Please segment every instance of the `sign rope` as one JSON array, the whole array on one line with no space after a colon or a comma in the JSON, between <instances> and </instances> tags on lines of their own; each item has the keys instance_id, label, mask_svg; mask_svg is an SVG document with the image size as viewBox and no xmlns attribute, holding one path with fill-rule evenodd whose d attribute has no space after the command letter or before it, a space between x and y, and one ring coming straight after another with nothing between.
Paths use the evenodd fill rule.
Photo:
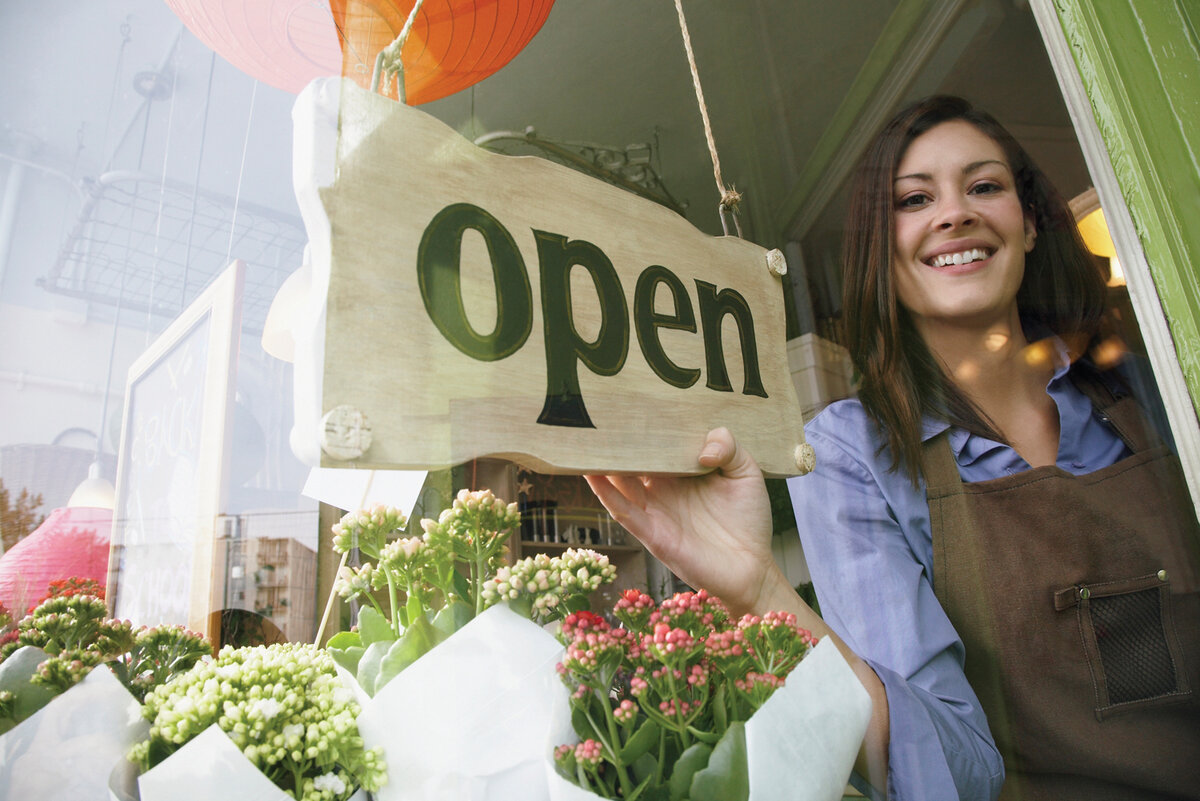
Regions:
<instances>
[{"instance_id":1,"label":"sign rope","mask_svg":"<svg viewBox=\"0 0 1200 801\"><path fill-rule=\"evenodd\" d=\"M741 196L735 189L725 187L722 178L719 159L699 78L697 67L681 0L674 0L678 16L687 57L702 119L708 147L712 161L717 188L721 197L718 210L724 234L729 235L726 214L732 216L738 236L742 237L741 227L737 214Z\"/></svg>"},{"instance_id":2,"label":"sign rope","mask_svg":"<svg viewBox=\"0 0 1200 801\"><path fill-rule=\"evenodd\" d=\"M397 80L397 94L399 102L406 103L406 97L401 52L411 31L417 15L422 7L424 0L416 0L404 25L396 39L390 44L382 49L376 57L371 86L371 92L379 91L380 79L382 74L386 73L389 81L393 75Z\"/></svg>"}]
</instances>

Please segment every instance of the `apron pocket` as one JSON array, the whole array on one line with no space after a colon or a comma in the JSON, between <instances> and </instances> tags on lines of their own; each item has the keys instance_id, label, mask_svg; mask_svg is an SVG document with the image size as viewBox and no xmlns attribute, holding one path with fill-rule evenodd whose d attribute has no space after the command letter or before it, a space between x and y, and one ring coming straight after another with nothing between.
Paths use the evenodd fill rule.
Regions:
<instances>
[{"instance_id":1,"label":"apron pocket","mask_svg":"<svg viewBox=\"0 0 1200 801\"><path fill-rule=\"evenodd\" d=\"M1190 695L1179 642L1172 619L1170 584L1165 570L1154 574L1125 580L1073 586L1055 593L1055 606L1060 612L1074 605L1078 615L1080 630L1095 690L1097 719L1129 709L1174 702Z\"/></svg>"}]
</instances>

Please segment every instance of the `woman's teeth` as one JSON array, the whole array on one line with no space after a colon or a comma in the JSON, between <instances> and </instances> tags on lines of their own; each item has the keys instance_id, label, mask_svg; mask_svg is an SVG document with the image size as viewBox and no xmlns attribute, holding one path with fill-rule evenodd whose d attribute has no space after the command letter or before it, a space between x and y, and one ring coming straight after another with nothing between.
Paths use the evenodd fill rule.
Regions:
<instances>
[{"instance_id":1,"label":"woman's teeth","mask_svg":"<svg viewBox=\"0 0 1200 801\"><path fill-rule=\"evenodd\" d=\"M942 254L935 257L930 262L931 266L936 268L951 265L958 265L986 259L989 255L985 250L979 249L973 249L961 252Z\"/></svg>"}]
</instances>

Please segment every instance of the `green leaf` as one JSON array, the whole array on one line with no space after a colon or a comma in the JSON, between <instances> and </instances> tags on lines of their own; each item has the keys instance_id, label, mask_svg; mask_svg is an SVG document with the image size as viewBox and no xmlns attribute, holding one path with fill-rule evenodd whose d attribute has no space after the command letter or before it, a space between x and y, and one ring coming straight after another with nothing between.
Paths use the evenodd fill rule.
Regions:
<instances>
[{"instance_id":1,"label":"green leaf","mask_svg":"<svg viewBox=\"0 0 1200 801\"><path fill-rule=\"evenodd\" d=\"M522 595L515 599L506 600L504 603L514 612L527 619L532 619L533 615L533 597L526 595Z\"/></svg>"},{"instance_id":2,"label":"green leaf","mask_svg":"<svg viewBox=\"0 0 1200 801\"><path fill-rule=\"evenodd\" d=\"M466 575L454 569L452 577L452 588L454 593L459 597L463 599L471 599L473 596L470 582Z\"/></svg>"},{"instance_id":3,"label":"green leaf","mask_svg":"<svg viewBox=\"0 0 1200 801\"><path fill-rule=\"evenodd\" d=\"M438 612L433 621L433 628L441 635L438 639L439 642L447 638L461 628L474 617L474 611L472 607L460 598L455 597L450 599L449 603Z\"/></svg>"},{"instance_id":4,"label":"green leaf","mask_svg":"<svg viewBox=\"0 0 1200 801\"><path fill-rule=\"evenodd\" d=\"M689 795L690 801L747 801L749 794L748 764L744 722L733 723L713 750L707 766L694 774Z\"/></svg>"},{"instance_id":5,"label":"green leaf","mask_svg":"<svg viewBox=\"0 0 1200 801\"><path fill-rule=\"evenodd\" d=\"M606 738L593 727L586 713L585 709L573 704L571 717L573 728L581 740L586 739L594 739L599 740Z\"/></svg>"},{"instance_id":6,"label":"green leaf","mask_svg":"<svg viewBox=\"0 0 1200 801\"><path fill-rule=\"evenodd\" d=\"M566 598L564 604L568 614L580 611L590 610L590 604L587 595L575 595Z\"/></svg>"},{"instance_id":7,"label":"green leaf","mask_svg":"<svg viewBox=\"0 0 1200 801\"><path fill-rule=\"evenodd\" d=\"M710 706L712 712L715 730L720 731L727 730L729 724L728 717L728 711L726 707L726 683L722 682L711 701Z\"/></svg>"},{"instance_id":8,"label":"green leaf","mask_svg":"<svg viewBox=\"0 0 1200 801\"><path fill-rule=\"evenodd\" d=\"M658 723L652 719L646 718L642 724L626 742L619 752L619 756L623 764L631 764L657 744L660 738L661 729Z\"/></svg>"},{"instance_id":9,"label":"green leaf","mask_svg":"<svg viewBox=\"0 0 1200 801\"><path fill-rule=\"evenodd\" d=\"M380 642L388 642L396 640L396 635L387 619L372 606L367 605L360 608L358 618L358 632L365 647Z\"/></svg>"},{"instance_id":10,"label":"green leaf","mask_svg":"<svg viewBox=\"0 0 1200 801\"><path fill-rule=\"evenodd\" d=\"M638 782L642 782L652 777L656 774L658 766L658 759L651 753L645 753L640 757L630 766L634 777Z\"/></svg>"},{"instance_id":11,"label":"green leaf","mask_svg":"<svg viewBox=\"0 0 1200 801\"><path fill-rule=\"evenodd\" d=\"M698 729L692 726L687 726L687 732L697 739L710 745L714 745L720 741L722 734L718 732L709 732Z\"/></svg>"},{"instance_id":12,"label":"green leaf","mask_svg":"<svg viewBox=\"0 0 1200 801\"><path fill-rule=\"evenodd\" d=\"M651 783L653 777L652 775L648 775L631 791L626 801L638 801Z\"/></svg>"},{"instance_id":13,"label":"green leaf","mask_svg":"<svg viewBox=\"0 0 1200 801\"><path fill-rule=\"evenodd\" d=\"M711 746L702 742L691 745L680 757L675 763L668 784L670 792L670 801L682 801L687 795L696 772L706 767L713 751Z\"/></svg>"},{"instance_id":14,"label":"green leaf","mask_svg":"<svg viewBox=\"0 0 1200 801\"><path fill-rule=\"evenodd\" d=\"M418 596L414 595L410 595L407 599L404 608L406 615L405 625L409 625L417 619L426 617L426 612Z\"/></svg>"},{"instance_id":15,"label":"green leaf","mask_svg":"<svg viewBox=\"0 0 1200 801\"><path fill-rule=\"evenodd\" d=\"M645 790L638 801L670 801L668 785L664 784L647 785Z\"/></svg>"},{"instance_id":16,"label":"green leaf","mask_svg":"<svg viewBox=\"0 0 1200 801\"><path fill-rule=\"evenodd\" d=\"M354 647L363 647L363 643L358 632L346 631L337 633L330 638L326 645L326 649L341 649L343 650Z\"/></svg>"},{"instance_id":17,"label":"green leaf","mask_svg":"<svg viewBox=\"0 0 1200 801\"><path fill-rule=\"evenodd\" d=\"M379 675L381 662L391 645L388 641L372 642L365 650L359 662L356 677L361 687L368 695L373 696L376 691L376 685Z\"/></svg>"},{"instance_id":18,"label":"green leaf","mask_svg":"<svg viewBox=\"0 0 1200 801\"><path fill-rule=\"evenodd\" d=\"M366 649L360 645L354 645L343 648L335 648L327 645L326 649L337 664L341 666L355 676L357 676L359 668L360 661Z\"/></svg>"},{"instance_id":19,"label":"green leaf","mask_svg":"<svg viewBox=\"0 0 1200 801\"><path fill-rule=\"evenodd\" d=\"M50 657L46 652L34 646L24 646L14 652L0 664L0 690L6 690L14 693L14 721L19 723L35 713L55 697L56 693L46 686L30 684L30 679L35 675L40 664Z\"/></svg>"},{"instance_id":20,"label":"green leaf","mask_svg":"<svg viewBox=\"0 0 1200 801\"><path fill-rule=\"evenodd\" d=\"M374 691L376 693L403 670L425 654L437 644L433 627L424 617L419 617L408 627L400 638L391 644L381 661Z\"/></svg>"}]
</instances>

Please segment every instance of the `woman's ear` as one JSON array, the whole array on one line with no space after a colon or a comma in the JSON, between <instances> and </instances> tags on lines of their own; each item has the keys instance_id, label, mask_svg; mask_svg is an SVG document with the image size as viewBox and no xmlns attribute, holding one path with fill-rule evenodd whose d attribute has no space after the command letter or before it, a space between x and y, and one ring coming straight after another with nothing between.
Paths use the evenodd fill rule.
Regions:
<instances>
[{"instance_id":1,"label":"woman's ear","mask_svg":"<svg viewBox=\"0 0 1200 801\"><path fill-rule=\"evenodd\" d=\"M1026 211L1023 216L1024 218L1025 242L1025 252L1028 253L1032 251L1036 242L1037 232L1034 215L1030 212Z\"/></svg>"}]
</instances>

